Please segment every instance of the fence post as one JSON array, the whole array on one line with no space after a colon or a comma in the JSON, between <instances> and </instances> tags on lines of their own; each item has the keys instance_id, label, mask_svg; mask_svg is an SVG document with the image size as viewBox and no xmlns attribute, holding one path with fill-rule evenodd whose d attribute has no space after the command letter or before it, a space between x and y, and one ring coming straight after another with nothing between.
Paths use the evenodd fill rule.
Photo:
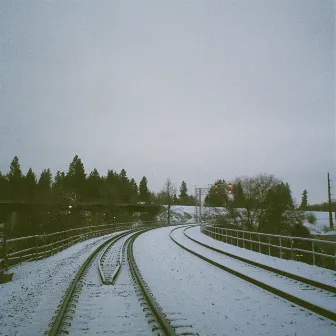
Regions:
<instances>
[{"instance_id":1,"label":"fence post","mask_svg":"<svg viewBox=\"0 0 336 336\"><path fill-rule=\"evenodd\" d=\"M261 253L261 244L260 237L260 233L258 233L259 249L259 253Z\"/></svg>"},{"instance_id":2,"label":"fence post","mask_svg":"<svg viewBox=\"0 0 336 336\"><path fill-rule=\"evenodd\" d=\"M245 248L245 238L244 231L242 232L243 234L243 248Z\"/></svg>"},{"instance_id":3,"label":"fence post","mask_svg":"<svg viewBox=\"0 0 336 336\"><path fill-rule=\"evenodd\" d=\"M4 234L3 238L4 254L4 270L7 271L8 269L8 246L6 234Z\"/></svg>"},{"instance_id":4,"label":"fence post","mask_svg":"<svg viewBox=\"0 0 336 336\"><path fill-rule=\"evenodd\" d=\"M249 235L250 241L250 250L253 250L252 240L251 236L251 232Z\"/></svg>"},{"instance_id":5,"label":"fence post","mask_svg":"<svg viewBox=\"0 0 336 336\"><path fill-rule=\"evenodd\" d=\"M227 229L225 229L226 233L226 244L228 242ZM335 260L335 266L336 264L336 258ZM335 251L335 256L336 254L336 249Z\"/></svg>"},{"instance_id":6,"label":"fence post","mask_svg":"<svg viewBox=\"0 0 336 336\"><path fill-rule=\"evenodd\" d=\"M291 260L294 260L293 249L293 240L294 239L290 238L291 252Z\"/></svg>"},{"instance_id":7,"label":"fence post","mask_svg":"<svg viewBox=\"0 0 336 336\"><path fill-rule=\"evenodd\" d=\"M44 248L43 249L44 253L43 254L45 259L46 257L46 249L45 244L46 246L45 241L45 232L43 236L43 240Z\"/></svg>"},{"instance_id":8,"label":"fence post","mask_svg":"<svg viewBox=\"0 0 336 336\"><path fill-rule=\"evenodd\" d=\"M239 246L238 241L239 241L238 238L239 234L238 236L238 229L237 232L237 246Z\"/></svg>"},{"instance_id":9,"label":"fence post","mask_svg":"<svg viewBox=\"0 0 336 336\"><path fill-rule=\"evenodd\" d=\"M50 238L51 244L51 252L50 256L54 255L53 254L53 246L54 248L53 244L54 246L53 241L53 237L51 234Z\"/></svg>"},{"instance_id":10,"label":"fence post","mask_svg":"<svg viewBox=\"0 0 336 336\"><path fill-rule=\"evenodd\" d=\"M312 242L312 250L313 262L314 267L315 265L315 252L314 243L314 239Z\"/></svg>"},{"instance_id":11,"label":"fence post","mask_svg":"<svg viewBox=\"0 0 336 336\"><path fill-rule=\"evenodd\" d=\"M39 237L37 234L36 239L35 254L35 260L37 260L38 256L38 241Z\"/></svg>"},{"instance_id":12,"label":"fence post","mask_svg":"<svg viewBox=\"0 0 336 336\"><path fill-rule=\"evenodd\" d=\"M280 259L282 259L282 243L281 236L279 236L280 251Z\"/></svg>"},{"instance_id":13,"label":"fence post","mask_svg":"<svg viewBox=\"0 0 336 336\"><path fill-rule=\"evenodd\" d=\"M270 248L270 236L268 236L268 251L269 257L271 255Z\"/></svg>"}]
</instances>

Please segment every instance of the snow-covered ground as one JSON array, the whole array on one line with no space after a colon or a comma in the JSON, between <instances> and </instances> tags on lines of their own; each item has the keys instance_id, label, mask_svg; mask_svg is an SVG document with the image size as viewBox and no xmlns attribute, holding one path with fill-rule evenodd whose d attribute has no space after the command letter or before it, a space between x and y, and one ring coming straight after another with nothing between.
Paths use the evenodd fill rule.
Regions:
<instances>
[{"instance_id":1,"label":"snow-covered ground","mask_svg":"<svg viewBox=\"0 0 336 336\"><path fill-rule=\"evenodd\" d=\"M186 230L186 234L195 240L200 241L212 247L244 258L253 261L275 268L316 281L336 287L336 272L331 270L307 264L302 262L282 259L270 256L232 245L221 242L201 233L199 225Z\"/></svg>"},{"instance_id":2,"label":"snow-covered ground","mask_svg":"<svg viewBox=\"0 0 336 336\"><path fill-rule=\"evenodd\" d=\"M180 244L212 261L229 268L241 274L243 274L262 283L294 296L330 311L334 311L336 314L336 301L335 297L326 292L304 285L302 286L298 281L283 277L280 277L272 272L254 266L222 254L200 245L190 239L183 234L184 228L179 228L178 230L174 230L172 233L173 238L177 240ZM185 230L188 232L199 232L199 228L195 227ZM301 276L305 277L305 272L298 272ZM197 240L202 240L202 234L201 234ZM221 243L224 246L229 244ZM307 288L311 289L308 292ZM314 271L309 273L315 273ZM188 233L187 235L191 237Z\"/></svg>"},{"instance_id":3,"label":"snow-covered ground","mask_svg":"<svg viewBox=\"0 0 336 336\"><path fill-rule=\"evenodd\" d=\"M312 213L316 218L316 223L314 224L310 224L306 218L304 224L308 229L309 229L312 234L325 235L336 235L336 230L330 230L329 216L329 212L308 211L306 214ZM335 215L333 212L333 220L334 226L336 229L336 222Z\"/></svg>"},{"instance_id":4,"label":"snow-covered ground","mask_svg":"<svg viewBox=\"0 0 336 336\"><path fill-rule=\"evenodd\" d=\"M217 268L183 250L168 237L172 228L159 228L143 234L136 239L134 245L134 254L140 270L163 311L178 325L192 325L194 331L202 335L331 335L336 333L335 324L292 304ZM95 238L75 245L51 257L39 261L27 262L12 269L15 274L12 282L0 286L0 335L43 335L64 293L80 266L95 249L114 234L103 237ZM131 335L150 335L151 331L135 293L128 267L122 267L115 286L106 286L101 284L97 271L97 265L93 263L88 273L76 308L73 322L69 330L70 334L77 335L105 334L109 333ZM188 232L199 232L197 227ZM325 274L319 274L318 279L324 278ZM302 267L315 267L303 264ZM230 248L236 248L231 245L226 245ZM261 255L272 259L279 259Z\"/></svg>"},{"instance_id":5,"label":"snow-covered ground","mask_svg":"<svg viewBox=\"0 0 336 336\"><path fill-rule=\"evenodd\" d=\"M83 280L83 287L76 305L75 312L71 326L67 328L70 335L130 335L145 336L151 334L151 329L136 295L127 261L127 259L123 262L115 284L113 285L103 285L99 276L97 259L95 259L90 268L89 272ZM127 235L116 243L111 249L111 253L117 256L122 245L130 235ZM117 261L112 258L108 262L113 264Z\"/></svg>"},{"instance_id":6,"label":"snow-covered ground","mask_svg":"<svg viewBox=\"0 0 336 336\"><path fill-rule=\"evenodd\" d=\"M172 225L181 224L194 223L195 221L194 217L195 207L193 206L184 206L175 205L171 206L171 217L170 222ZM168 219L168 213L166 210L157 216L157 222L163 223L167 223ZM166 208L167 210L167 206L163 206Z\"/></svg>"},{"instance_id":7,"label":"snow-covered ground","mask_svg":"<svg viewBox=\"0 0 336 336\"><path fill-rule=\"evenodd\" d=\"M26 262L11 269L14 274L13 281L5 284L0 285L0 335L15 335L30 336L42 335L48 329L48 325L58 306L62 297L79 268L89 255L102 243L117 234L116 233L105 236L91 239L73 246L51 257L38 261Z\"/></svg>"},{"instance_id":8,"label":"snow-covered ground","mask_svg":"<svg viewBox=\"0 0 336 336\"><path fill-rule=\"evenodd\" d=\"M146 233L137 238L134 244L134 253L141 272L157 301L169 318L174 316L172 312L185 319L185 324L191 324L194 331L202 335L321 335L334 335L336 331L336 325L329 320L296 306L291 303L217 268L182 249L173 242L169 237L170 228L161 228Z\"/></svg>"},{"instance_id":9,"label":"snow-covered ground","mask_svg":"<svg viewBox=\"0 0 336 336\"><path fill-rule=\"evenodd\" d=\"M306 215L312 213L316 218L316 224L310 224L306 218L303 224L309 229L312 234L325 235L336 235L336 230L330 231L329 226L330 228L329 219L329 212L310 211L306 211ZM180 206L176 205L172 207L172 211L183 216L187 217L189 214L190 218L186 221L182 221L180 224L196 222L194 217L195 213L195 206ZM206 213L207 212L216 215L216 211L212 208L203 208L202 212ZM333 213L333 218L334 226L336 229L336 224L335 213ZM215 208L218 212L222 212L222 208Z\"/></svg>"}]
</instances>

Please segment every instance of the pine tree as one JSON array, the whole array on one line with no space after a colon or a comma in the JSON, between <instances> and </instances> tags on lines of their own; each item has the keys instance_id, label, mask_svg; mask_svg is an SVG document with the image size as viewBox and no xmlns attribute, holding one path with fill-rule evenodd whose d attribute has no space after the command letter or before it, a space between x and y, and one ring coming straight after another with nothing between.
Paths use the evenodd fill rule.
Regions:
<instances>
[{"instance_id":1,"label":"pine tree","mask_svg":"<svg viewBox=\"0 0 336 336\"><path fill-rule=\"evenodd\" d=\"M120 201L123 203L130 203L131 199L132 193L130 182L127 176L125 169L122 169L119 175L118 192L120 197Z\"/></svg>"},{"instance_id":2,"label":"pine tree","mask_svg":"<svg viewBox=\"0 0 336 336\"><path fill-rule=\"evenodd\" d=\"M75 193L77 198L82 198L85 192L86 184L86 176L84 166L80 158L76 155L71 163L70 163L68 172L66 176L66 183L67 191Z\"/></svg>"},{"instance_id":3,"label":"pine tree","mask_svg":"<svg viewBox=\"0 0 336 336\"><path fill-rule=\"evenodd\" d=\"M188 191L187 186L185 182L186 181L182 181L181 185L179 191L180 189L180 193L179 198L183 199L184 198L189 195L187 193Z\"/></svg>"},{"instance_id":4,"label":"pine tree","mask_svg":"<svg viewBox=\"0 0 336 336\"><path fill-rule=\"evenodd\" d=\"M305 189L302 194L302 198L300 206L301 211L302 210L306 210L308 206L308 193L306 189Z\"/></svg>"},{"instance_id":5,"label":"pine tree","mask_svg":"<svg viewBox=\"0 0 336 336\"><path fill-rule=\"evenodd\" d=\"M131 192L131 201L132 203L137 201L138 197L138 187L136 182L134 178L132 178L130 182Z\"/></svg>"},{"instance_id":6,"label":"pine tree","mask_svg":"<svg viewBox=\"0 0 336 336\"><path fill-rule=\"evenodd\" d=\"M150 201L150 193L147 186L147 179L144 175L140 182L139 187L139 201L142 202L149 203Z\"/></svg>"},{"instance_id":7,"label":"pine tree","mask_svg":"<svg viewBox=\"0 0 336 336\"><path fill-rule=\"evenodd\" d=\"M41 174L37 185L37 198L39 202L44 203L49 203L50 201L51 194L52 180L52 174L49 168L48 169L44 169Z\"/></svg>"},{"instance_id":8,"label":"pine tree","mask_svg":"<svg viewBox=\"0 0 336 336\"><path fill-rule=\"evenodd\" d=\"M0 199L3 200L8 200L9 198L9 193L8 180L6 176L2 175L1 171L0 173Z\"/></svg>"},{"instance_id":9,"label":"pine tree","mask_svg":"<svg viewBox=\"0 0 336 336\"><path fill-rule=\"evenodd\" d=\"M107 175L103 180L102 194L105 200L109 203L114 204L118 201L119 197L118 188L119 179L119 175L115 172L112 170L108 170Z\"/></svg>"},{"instance_id":10,"label":"pine tree","mask_svg":"<svg viewBox=\"0 0 336 336\"><path fill-rule=\"evenodd\" d=\"M22 195L24 187L24 181L23 176L20 165L19 160L17 156L15 156L12 161L10 165L10 170L7 176L9 189L9 197L14 200L22 199Z\"/></svg>"},{"instance_id":11,"label":"pine tree","mask_svg":"<svg viewBox=\"0 0 336 336\"><path fill-rule=\"evenodd\" d=\"M24 179L24 191L25 199L30 202L33 202L35 199L37 182L35 173L34 173L30 167Z\"/></svg>"},{"instance_id":12,"label":"pine tree","mask_svg":"<svg viewBox=\"0 0 336 336\"><path fill-rule=\"evenodd\" d=\"M87 179L87 195L90 201L91 200L96 200L100 198L103 184L103 181L99 173L96 168L92 171L91 171Z\"/></svg>"},{"instance_id":13,"label":"pine tree","mask_svg":"<svg viewBox=\"0 0 336 336\"><path fill-rule=\"evenodd\" d=\"M218 179L212 186L209 191L205 198L205 205L208 206L217 207L221 207L225 205L228 199L228 197L226 191L227 189L225 180Z\"/></svg>"},{"instance_id":14,"label":"pine tree","mask_svg":"<svg viewBox=\"0 0 336 336\"><path fill-rule=\"evenodd\" d=\"M56 175L55 176L54 181L52 185L53 190L54 189L58 189L64 187L65 181L65 173L63 172L57 171Z\"/></svg>"},{"instance_id":15,"label":"pine tree","mask_svg":"<svg viewBox=\"0 0 336 336\"><path fill-rule=\"evenodd\" d=\"M235 184L233 184L233 206L236 208L244 208L245 206L244 192L243 191L242 184L239 182Z\"/></svg>"}]
</instances>

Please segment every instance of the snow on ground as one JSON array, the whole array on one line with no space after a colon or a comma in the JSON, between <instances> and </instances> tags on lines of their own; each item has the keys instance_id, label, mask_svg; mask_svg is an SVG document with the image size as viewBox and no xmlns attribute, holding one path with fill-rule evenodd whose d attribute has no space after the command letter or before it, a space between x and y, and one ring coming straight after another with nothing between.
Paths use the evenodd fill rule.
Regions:
<instances>
[{"instance_id":1,"label":"snow on ground","mask_svg":"<svg viewBox=\"0 0 336 336\"><path fill-rule=\"evenodd\" d=\"M196 226L186 230L186 234L192 238L213 247L226 252L269 266L316 281L336 287L336 272L331 270L307 264L302 262L282 259L270 256L222 242L216 240L200 232L200 226Z\"/></svg>"},{"instance_id":2,"label":"snow on ground","mask_svg":"<svg viewBox=\"0 0 336 336\"><path fill-rule=\"evenodd\" d=\"M151 335L151 328L147 321L133 286L133 282L130 276L130 271L128 266L127 259L123 262L115 284L113 285L102 285L98 270L98 263L96 258L91 266L89 271L83 282L83 286L75 310L74 318L68 330L70 334L75 336L90 335L131 335L142 336ZM111 253L119 256L119 249L130 235L127 235L119 241L113 247ZM108 261L115 267L115 260Z\"/></svg>"},{"instance_id":3,"label":"snow on ground","mask_svg":"<svg viewBox=\"0 0 336 336\"><path fill-rule=\"evenodd\" d=\"M309 229L312 234L325 235L336 235L336 230L330 230L329 215L329 213L327 212L312 211L308 211L307 210L306 215L312 213L316 218L316 223L314 224L310 224L306 218L304 224L308 229ZM333 215L333 219L334 227L336 227L336 220L334 212Z\"/></svg>"},{"instance_id":4,"label":"snow on ground","mask_svg":"<svg viewBox=\"0 0 336 336\"><path fill-rule=\"evenodd\" d=\"M309 291L306 285L303 286L295 280L293 280L288 278L280 277L272 272L262 269L219 253L208 248L200 245L186 237L182 232L186 229L182 227L172 233L173 238L177 240L180 244L193 251L204 256L208 259L236 271L241 274L247 275L251 278L270 286L314 304L325 309L336 312L336 298L328 292L313 289L311 286ZM193 231L194 227L190 229L186 231Z\"/></svg>"},{"instance_id":5,"label":"snow on ground","mask_svg":"<svg viewBox=\"0 0 336 336\"><path fill-rule=\"evenodd\" d=\"M135 240L134 247L135 258L141 272L157 301L169 317L175 316L170 313L181 313L186 320L184 324L191 324L194 331L202 335L291 335L334 335L336 331L336 325L327 319L322 319L317 315L308 311L292 305L291 303L217 268L182 249L169 238L169 233L172 228L161 228L144 233Z\"/></svg>"},{"instance_id":6,"label":"snow on ground","mask_svg":"<svg viewBox=\"0 0 336 336\"><path fill-rule=\"evenodd\" d=\"M194 215L195 210L194 212L195 207L193 206L184 206L175 205L171 206L171 216L170 223L174 225L179 224L184 224L193 223L195 222ZM156 219L159 222L168 222L168 211L166 210L158 215ZM167 206L163 206L166 208L167 210Z\"/></svg>"},{"instance_id":7,"label":"snow on ground","mask_svg":"<svg viewBox=\"0 0 336 336\"><path fill-rule=\"evenodd\" d=\"M307 211L306 214L307 215L311 213L316 217L316 224L310 224L307 219L304 220L304 224L310 231L313 235L317 234L318 235L336 235L336 230L329 231L330 224L329 223L329 212L311 211ZM184 214L188 214L193 217L186 223L196 222L194 217L195 213L195 206L181 206L175 205L177 206L172 206L172 210L177 213ZM224 208L216 207L217 208L211 207L202 207L202 213L207 215L210 219L222 212ZM333 220L334 226L336 229L336 219L334 211L333 213Z\"/></svg>"},{"instance_id":8,"label":"snow on ground","mask_svg":"<svg viewBox=\"0 0 336 336\"><path fill-rule=\"evenodd\" d=\"M11 269L14 273L13 282L0 285L0 335L6 335L10 336L19 335L30 336L42 335L48 329L48 325L60 302L62 297L79 268L91 253L101 244L118 233L114 233L103 237L93 238L81 243L79 243L51 257L38 261L26 262Z\"/></svg>"}]
</instances>

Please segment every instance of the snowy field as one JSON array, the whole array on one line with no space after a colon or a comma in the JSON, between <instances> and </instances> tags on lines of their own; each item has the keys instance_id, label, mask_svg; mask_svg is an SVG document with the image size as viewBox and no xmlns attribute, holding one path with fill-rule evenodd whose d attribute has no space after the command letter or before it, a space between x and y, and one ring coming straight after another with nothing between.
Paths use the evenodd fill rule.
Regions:
<instances>
[{"instance_id":1,"label":"snowy field","mask_svg":"<svg viewBox=\"0 0 336 336\"><path fill-rule=\"evenodd\" d=\"M13 335L32 336L42 335L47 329L51 319L55 314L56 309L59 304L62 297L79 268L91 253L103 242L117 234L117 232L106 236L91 239L73 246L51 257L38 261L26 262L11 269L14 273L13 282L0 285L0 335L15 336Z\"/></svg>"},{"instance_id":2,"label":"snowy field","mask_svg":"<svg viewBox=\"0 0 336 336\"><path fill-rule=\"evenodd\" d=\"M309 229L312 234L325 235L336 235L336 230L329 231L330 224L329 223L329 214L328 212L308 211L307 214L312 213L316 218L316 222L315 224L311 224L306 220L305 219L304 225ZM332 213L333 217L333 222L335 229L336 227L336 223L335 214L334 212Z\"/></svg>"},{"instance_id":3,"label":"snowy field","mask_svg":"<svg viewBox=\"0 0 336 336\"><path fill-rule=\"evenodd\" d=\"M307 211L306 214L313 213L316 218L316 224L310 224L306 218L304 224L310 231L314 235L336 235L336 230L329 231L329 212ZM180 206L176 205L172 207L172 211L178 214L183 215L190 218L184 222L181 222L181 224L188 223L192 223L196 221L194 217L195 213L195 206ZM335 214L333 211L333 220L334 226L336 229L336 223ZM203 212L207 211L213 212L212 209L214 208L203 208ZM222 211L222 208L216 208L219 212Z\"/></svg>"},{"instance_id":4,"label":"snowy field","mask_svg":"<svg viewBox=\"0 0 336 336\"><path fill-rule=\"evenodd\" d=\"M170 228L163 228L148 232L140 236L134 243L136 261L145 280L148 284L161 307L168 317L177 315L185 319L185 323L193 325L193 330L201 335L315 335L336 335L336 325L332 322L297 306L245 281L219 269L185 251L175 244L169 237Z\"/></svg>"}]
</instances>

